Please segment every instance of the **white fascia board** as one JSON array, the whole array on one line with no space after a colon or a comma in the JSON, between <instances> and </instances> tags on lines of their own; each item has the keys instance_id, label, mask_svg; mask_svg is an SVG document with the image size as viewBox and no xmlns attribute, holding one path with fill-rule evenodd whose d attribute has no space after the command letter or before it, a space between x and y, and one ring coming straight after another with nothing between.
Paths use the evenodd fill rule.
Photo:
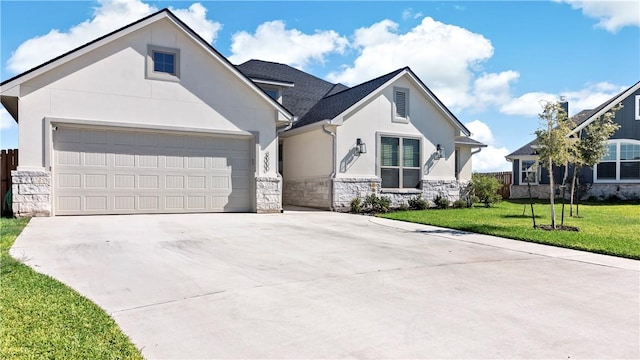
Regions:
<instances>
[{"instance_id":1,"label":"white fascia board","mask_svg":"<svg viewBox=\"0 0 640 360\"><path fill-rule=\"evenodd\" d=\"M272 80L266 80L254 78L250 78L253 82L261 84L277 86L284 87L294 87L295 85L294 83L288 82L284 82Z\"/></svg>"},{"instance_id":2,"label":"white fascia board","mask_svg":"<svg viewBox=\"0 0 640 360\"><path fill-rule=\"evenodd\" d=\"M602 109L578 126L572 130L569 134L569 136L581 131L583 129L595 120L611 109L613 107L618 104L640 88L640 80L635 86L631 87L626 91L619 96L608 105Z\"/></svg>"},{"instance_id":3,"label":"white fascia board","mask_svg":"<svg viewBox=\"0 0 640 360\"><path fill-rule=\"evenodd\" d=\"M325 126L340 126L333 123L329 120L324 120L316 122L290 130L285 131L284 133L280 134L280 137L285 138L293 136L312 131L316 130Z\"/></svg>"},{"instance_id":4,"label":"white fascia board","mask_svg":"<svg viewBox=\"0 0 640 360\"><path fill-rule=\"evenodd\" d=\"M13 85L9 84L5 84L7 85L0 86L0 95L4 96L15 97L19 97L20 95L20 84L15 84Z\"/></svg>"}]
</instances>

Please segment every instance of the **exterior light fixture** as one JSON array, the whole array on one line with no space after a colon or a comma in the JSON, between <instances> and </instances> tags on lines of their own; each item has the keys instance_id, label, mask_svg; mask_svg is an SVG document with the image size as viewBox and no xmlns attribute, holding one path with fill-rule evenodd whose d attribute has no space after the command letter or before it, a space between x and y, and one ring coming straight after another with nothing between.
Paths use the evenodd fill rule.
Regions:
<instances>
[{"instance_id":1,"label":"exterior light fixture","mask_svg":"<svg viewBox=\"0 0 640 360\"><path fill-rule=\"evenodd\" d=\"M356 145L356 155L358 156L361 154L366 154L367 150L366 145L361 139L362 138L357 138Z\"/></svg>"},{"instance_id":2,"label":"exterior light fixture","mask_svg":"<svg viewBox=\"0 0 640 360\"><path fill-rule=\"evenodd\" d=\"M437 144L435 157L438 159L445 158L446 155L444 147L440 144Z\"/></svg>"}]
</instances>

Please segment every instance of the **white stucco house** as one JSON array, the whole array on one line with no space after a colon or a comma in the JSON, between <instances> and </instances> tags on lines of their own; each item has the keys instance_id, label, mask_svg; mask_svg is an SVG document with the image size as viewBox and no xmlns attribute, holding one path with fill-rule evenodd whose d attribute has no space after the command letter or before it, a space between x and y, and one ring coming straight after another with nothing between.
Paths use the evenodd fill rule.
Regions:
<instances>
[{"instance_id":1,"label":"white stucco house","mask_svg":"<svg viewBox=\"0 0 640 360\"><path fill-rule=\"evenodd\" d=\"M238 66L240 70L280 101L297 117L291 128L280 135L280 168L284 181L284 204L339 210L348 208L352 199L373 193L391 198L395 207L418 195L432 201L438 194L453 200L459 198L461 185L470 181L472 173L471 154L486 145L469 138L470 132L407 66L350 88L343 85L330 83L283 64L252 60Z\"/></svg>"},{"instance_id":2,"label":"white stucco house","mask_svg":"<svg viewBox=\"0 0 640 360\"><path fill-rule=\"evenodd\" d=\"M16 216L49 215L159 213L239 211L271 212L281 210L281 180L277 172L277 127L287 125L294 118L291 113L259 88L205 41L168 10L162 10L1 83L0 94L2 103L19 125L19 166L13 175L13 209Z\"/></svg>"},{"instance_id":3,"label":"white stucco house","mask_svg":"<svg viewBox=\"0 0 640 360\"><path fill-rule=\"evenodd\" d=\"M457 199L461 185L471 179L471 154L485 145L469 138L470 133L409 68L403 68L353 87L330 83L286 65L254 60L235 66L166 8L1 83L0 100L19 125L19 167L12 175L13 210L16 216L206 212L279 212L284 204L339 210L348 207L351 199L373 193L391 196L397 205L419 194L430 200L438 194Z\"/></svg>"}]
</instances>

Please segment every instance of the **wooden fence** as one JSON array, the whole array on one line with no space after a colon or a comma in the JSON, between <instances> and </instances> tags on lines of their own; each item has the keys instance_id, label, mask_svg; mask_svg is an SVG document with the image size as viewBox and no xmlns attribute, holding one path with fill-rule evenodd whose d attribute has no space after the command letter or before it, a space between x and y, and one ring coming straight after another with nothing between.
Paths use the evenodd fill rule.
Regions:
<instances>
[{"instance_id":1,"label":"wooden fence","mask_svg":"<svg viewBox=\"0 0 640 360\"><path fill-rule=\"evenodd\" d=\"M506 172L501 172L483 173L483 175L491 176L497 178L502 185L498 192L502 197L504 199L508 199L510 196L510 186L512 183L512 172L508 171Z\"/></svg>"},{"instance_id":2,"label":"wooden fence","mask_svg":"<svg viewBox=\"0 0 640 360\"><path fill-rule=\"evenodd\" d=\"M12 183L11 171L16 169L18 165L18 149L11 149L7 150L1 150L0 155L0 178L1 182L0 187L0 202L3 216L11 212L10 209L6 209L5 202L5 197L9 189L11 189Z\"/></svg>"}]
</instances>

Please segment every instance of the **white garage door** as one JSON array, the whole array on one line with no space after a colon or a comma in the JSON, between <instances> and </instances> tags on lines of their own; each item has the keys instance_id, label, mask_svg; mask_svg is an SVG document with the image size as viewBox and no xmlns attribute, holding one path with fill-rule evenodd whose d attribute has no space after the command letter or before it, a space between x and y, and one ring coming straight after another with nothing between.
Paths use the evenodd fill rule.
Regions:
<instances>
[{"instance_id":1,"label":"white garage door","mask_svg":"<svg viewBox=\"0 0 640 360\"><path fill-rule=\"evenodd\" d=\"M117 131L58 127L53 133L54 154L53 163L54 182L53 187L55 215L157 213L214 212L245 212L251 210L251 173L250 140L246 138L156 133L137 131Z\"/></svg>"}]
</instances>

